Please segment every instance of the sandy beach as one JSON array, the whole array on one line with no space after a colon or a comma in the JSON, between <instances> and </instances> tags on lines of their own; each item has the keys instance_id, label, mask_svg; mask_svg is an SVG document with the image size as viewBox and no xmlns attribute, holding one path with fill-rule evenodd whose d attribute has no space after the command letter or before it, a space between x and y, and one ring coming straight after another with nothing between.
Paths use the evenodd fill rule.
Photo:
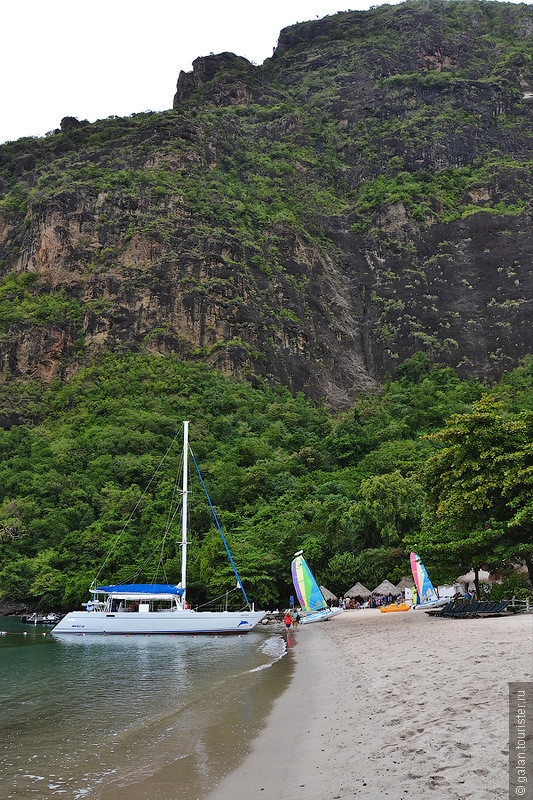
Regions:
<instances>
[{"instance_id":1,"label":"sandy beach","mask_svg":"<svg viewBox=\"0 0 533 800\"><path fill-rule=\"evenodd\" d=\"M490 800L508 797L508 681L532 680L533 652L533 614L483 619L435 619L419 611L387 614L372 609L346 612L330 622L298 627L291 652L296 666L289 685L275 704L266 726L254 741L248 756L211 791L207 800L303 800L313 796L319 800L345 800L349 798L407 800L416 797L449 800Z\"/></svg>"}]
</instances>

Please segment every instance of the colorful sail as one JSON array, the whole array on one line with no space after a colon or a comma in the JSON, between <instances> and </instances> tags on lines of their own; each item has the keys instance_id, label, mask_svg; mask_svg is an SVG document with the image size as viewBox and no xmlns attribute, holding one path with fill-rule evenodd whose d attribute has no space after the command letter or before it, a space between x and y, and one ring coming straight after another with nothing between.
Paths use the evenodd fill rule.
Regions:
<instances>
[{"instance_id":1,"label":"colorful sail","mask_svg":"<svg viewBox=\"0 0 533 800\"><path fill-rule=\"evenodd\" d=\"M327 609L328 607L320 589L305 560L302 556L297 556L291 564L294 587L304 614L308 614Z\"/></svg>"},{"instance_id":2,"label":"colorful sail","mask_svg":"<svg viewBox=\"0 0 533 800\"><path fill-rule=\"evenodd\" d=\"M410 558L412 572L415 583L418 596L418 603L422 604L436 598L435 590L427 574L427 572L418 555L411 551Z\"/></svg>"}]
</instances>

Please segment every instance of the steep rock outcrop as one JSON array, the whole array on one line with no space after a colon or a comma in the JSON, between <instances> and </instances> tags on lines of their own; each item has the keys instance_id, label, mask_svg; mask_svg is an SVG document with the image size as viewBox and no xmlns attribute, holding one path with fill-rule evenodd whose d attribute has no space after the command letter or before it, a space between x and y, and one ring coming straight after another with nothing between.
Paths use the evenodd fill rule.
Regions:
<instances>
[{"instance_id":1,"label":"steep rock outcrop","mask_svg":"<svg viewBox=\"0 0 533 800\"><path fill-rule=\"evenodd\" d=\"M205 102L210 102L217 106L245 105L250 103L259 101L266 88L265 82L261 71L246 59L231 53L224 53L197 58L193 63L193 73L180 72L177 83L177 88L173 103L174 108L178 107L180 103L190 100L196 95Z\"/></svg>"},{"instance_id":2,"label":"steep rock outcrop","mask_svg":"<svg viewBox=\"0 0 533 800\"><path fill-rule=\"evenodd\" d=\"M532 49L531 8L506 4L424 0L362 12L349 12L284 29L274 56L259 68L229 53L197 59L192 73L180 73L173 111L88 124L65 118L56 134L43 140L25 140L0 147L0 376L5 377L67 377L98 350L119 348L178 353L183 358L205 360L228 372L276 381L342 409L362 390L376 385L404 359L420 349L469 376L492 377L511 367L532 350L531 139L532 105L523 101L533 83L529 55Z\"/></svg>"}]
</instances>

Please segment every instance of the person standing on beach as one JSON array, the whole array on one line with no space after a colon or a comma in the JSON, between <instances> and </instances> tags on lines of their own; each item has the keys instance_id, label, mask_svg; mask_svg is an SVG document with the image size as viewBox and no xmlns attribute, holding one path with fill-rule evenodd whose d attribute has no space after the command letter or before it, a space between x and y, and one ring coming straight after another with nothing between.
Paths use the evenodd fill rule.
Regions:
<instances>
[{"instance_id":1,"label":"person standing on beach","mask_svg":"<svg viewBox=\"0 0 533 800\"><path fill-rule=\"evenodd\" d=\"M293 623L293 619L291 614L288 610L285 614L284 618L284 622L287 632L291 629Z\"/></svg>"},{"instance_id":2,"label":"person standing on beach","mask_svg":"<svg viewBox=\"0 0 533 800\"><path fill-rule=\"evenodd\" d=\"M296 631L298 624L300 620L300 616L297 610L293 610L292 615L292 626L294 631Z\"/></svg>"}]
</instances>

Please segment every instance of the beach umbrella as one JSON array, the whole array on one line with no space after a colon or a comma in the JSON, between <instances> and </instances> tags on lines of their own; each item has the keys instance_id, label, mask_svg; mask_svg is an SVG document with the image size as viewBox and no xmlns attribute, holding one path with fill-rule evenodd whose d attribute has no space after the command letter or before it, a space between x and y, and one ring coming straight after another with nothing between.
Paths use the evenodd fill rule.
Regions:
<instances>
[{"instance_id":1,"label":"beach umbrella","mask_svg":"<svg viewBox=\"0 0 533 800\"><path fill-rule=\"evenodd\" d=\"M345 598L366 597L370 597L372 593L363 585L358 581L352 588L347 591L344 595Z\"/></svg>"},{"instance_id":2,"label":"beach umbrella","mask_svg":"<svg viewBox=\"0 0 533 800\"><path fill-rule=\"evenodd\" d=\"M411 589L415 585L413 579L407 576L404 576L397 585L396 588L399 591L403 591L407 588Z\"/></svg>"},{"instance_id":3,"label":"beach umbrella","mask_svg":"<svg viewBox=\"0 0 533 800\"><path fill-rule=\"evenodd\" d=\"M372 594L377 594L384 595L393 594L393 595L397 594L397 590L395 586L388 580L383 580L372 592Z\"/></svg>"},{"instance_id":4,"label":"beach umbrella","mask_svg":"<svg viewBox=\"0 0 533 800\"><path fill-rule=\"evenodd\" d=\"M322 586L319 586L320 590L326 601L330 600L334 601L338 599L336 595L335 595L329 590L324 586L320 585Z\"/></svg>"}]
</instances>

